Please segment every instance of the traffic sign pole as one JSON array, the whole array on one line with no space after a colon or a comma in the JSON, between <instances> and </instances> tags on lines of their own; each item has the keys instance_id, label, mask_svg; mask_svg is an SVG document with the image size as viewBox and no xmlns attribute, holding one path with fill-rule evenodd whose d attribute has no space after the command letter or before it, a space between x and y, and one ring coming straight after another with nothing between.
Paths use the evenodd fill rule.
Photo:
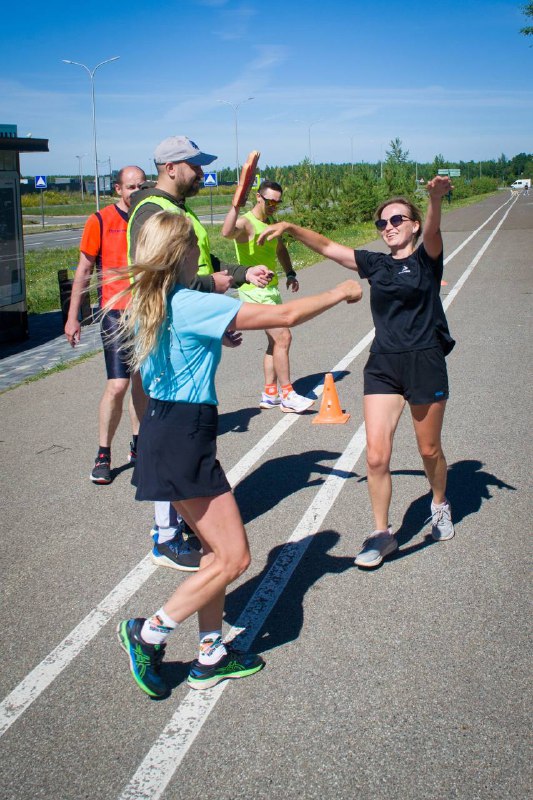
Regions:
<instances>
[{"instance_id":1,"label":"traffic sign pole","mask_svg":"<svg viewBox=\"0 0 533 800\"><path fill-rule=\"evenodd\" d=\"M44 193L43 195L44 190L40 188L41 200L41 210L42 226L43 230L45 226L44 219Z\"/></svg>"}]
</instances>

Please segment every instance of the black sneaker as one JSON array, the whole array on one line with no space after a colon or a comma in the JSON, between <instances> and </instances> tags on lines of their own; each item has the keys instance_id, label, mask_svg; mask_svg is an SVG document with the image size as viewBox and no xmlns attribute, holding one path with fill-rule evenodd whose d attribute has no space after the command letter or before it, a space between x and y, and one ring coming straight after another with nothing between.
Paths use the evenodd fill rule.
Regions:
<instances>
[{"instance_id":1,"label":"black sneaker","mask_svg":"<svg viewBox=\"0 0 533 800\"><path fill-rule=\"evenodd\" d=\"M95 483L104 485L111 483L112 479L111 474L111 464L110 457L106 454L98 452L93 469L90 475L90 479Z\"/></svg>"},{"instance_id":2,"label":"black sneaker","mask_svg":"<svg viewBox=\"0 0 533 800\"><path fill-rule=\"evenodd\" d=\"M200 565L201 553L191 547L189 543L183 536L180 529L176 534L173 539L163 543L159 543L158 538L158 529L156 524L151 532L152 537L154 544L151 553L151 559L155 564L176 569L183 571L197 571Z\"/></svg>"},{"instance_id":3,"label":"black sneaker","mask_svg":"<svg viewBox=\"0 0 533 800\"><path fill-rule=\"evenodd\" d=\"M130 444L130 448L128 458L128 462L134 465L137 459L137 451L135 446L134 445L133 441L131 441Z\"/></svg>"},{"instance_id":4,"label":"black sneaker","mask_svg":"<svg viewBox=\"0 0 533 800\"><path fill-rule=\"evenodd\" d=\"M152 645L144 642L139 635L145 620L142 618L121 621L117 627L117 634L120 645L128 655L130 666L130 670L137 685L147 694L152 697L162 697L169 693L169 687L161 677L159 673L166 645Z\"/></svg>"},{"instance_id":5,"label":"black sneaker","mask_svg":"<svg viewBox=\"0 0 533 800\"><path fill-rule=\"evenodd\" d=\"M264 660L257 654L246 654L238 651L226 645L228 652L215 665L203 665L197 659L193 664L190 670L187 682L188 686L193 689L205 689L213 687L223 680L243 678L254 674L264 668L265 664Z\"/></svg>"}]
</instances>

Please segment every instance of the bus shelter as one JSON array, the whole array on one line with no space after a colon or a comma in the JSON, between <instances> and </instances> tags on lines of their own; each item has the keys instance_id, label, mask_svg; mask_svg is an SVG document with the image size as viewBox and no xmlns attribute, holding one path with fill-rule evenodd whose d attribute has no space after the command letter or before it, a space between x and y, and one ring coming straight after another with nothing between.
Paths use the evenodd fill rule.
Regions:
<instances>
[{"instance_id":1,"label":"bus shelter","mask_svg":"<svg viewBox=\"0 0 533 800\"><path fill-rule=\"evenodd\" d=\"M48 152L48 140L18 136L16 125L0 125L0 342L21 341L29 337L28 323L21 200L20 202L20 161L19 154L25 152Z\"/></svg>"}]
</instances>

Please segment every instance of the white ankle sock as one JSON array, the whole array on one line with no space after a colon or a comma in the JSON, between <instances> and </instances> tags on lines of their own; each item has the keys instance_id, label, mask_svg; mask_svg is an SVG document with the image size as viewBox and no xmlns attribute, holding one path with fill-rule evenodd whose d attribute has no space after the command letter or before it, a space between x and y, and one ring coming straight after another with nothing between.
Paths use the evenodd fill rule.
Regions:
<instances>
[{"instance_id":1,"label":"white ankle sock","mask_svg":"<svg viewBox=\"0 0 533 800\"><path fill-rule=\"evenodd\" d=\"M147 644L161 644L165 642L170 634L179 624L173 620L164 611L161 607L151 618L146 619L141 630L141 637Z\"/></svg>"},{"instance_id":2,"label":"white ankle sock","mask_svg":"<svg viewBox=\"0 0 533 800\"><path fill-rule=\"evenodd\" d=\"M201 631L199 635L200 642L199 653L199 660L201 664L208 665L212 665L218 662L228 652L222 640L222 630L216 630L214 631Z\"/></svg>"}]
</instances>

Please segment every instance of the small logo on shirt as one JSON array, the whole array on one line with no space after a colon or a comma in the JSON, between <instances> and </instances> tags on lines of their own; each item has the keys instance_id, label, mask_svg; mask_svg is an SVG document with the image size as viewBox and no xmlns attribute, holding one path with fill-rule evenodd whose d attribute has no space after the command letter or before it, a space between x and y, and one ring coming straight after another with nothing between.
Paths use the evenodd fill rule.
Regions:
<instances>
[{"instance_id":1,"label":"small logo on shirt","mask_svg":"<svg viewBox=\"0 0 533 800\"><path fill-rule=\"evenodd\" d=\"M410 270L407 265L405 265L401 268L403 269L398 273L399 275L404 274L410 274Z\"/></svg>"}]
</instances>

